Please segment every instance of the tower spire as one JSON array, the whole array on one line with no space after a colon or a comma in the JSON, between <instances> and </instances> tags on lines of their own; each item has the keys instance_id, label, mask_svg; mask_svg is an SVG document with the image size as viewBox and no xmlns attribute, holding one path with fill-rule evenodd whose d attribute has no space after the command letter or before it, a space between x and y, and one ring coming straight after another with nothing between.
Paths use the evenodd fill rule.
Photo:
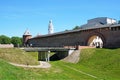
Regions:
<instances>
[{"instance_id":1,"label":"tower spire","mask_svg":"<svg viewBox=\"0 0 120 80\"><path fill-rule=\"evenodd\" d=\"M24 32L23 36L24 35L31 35L28 29Z\"/></svg>"},{"instance_id":2,"label":"tower spire","mask_svg":"<svg viewBox=\"0 0 120 80\"><path fill-rule=\"evenodd\" d=\"M29 39L33 37L32 36L29 31L28 28L23 35L23 46L28 46L29 45L28 42Z\"/></svg>"},{"instance_id":3,"label":"tower spire","mask_svg":"<svg viewBox=\"0 0 120 80\"><path fill-rule=\"evenodd\" d=\"M54 32L53 23L52 25L52 20L49 21L48 30L48 34L52 34Z\"/></svg>"}]
</instances>

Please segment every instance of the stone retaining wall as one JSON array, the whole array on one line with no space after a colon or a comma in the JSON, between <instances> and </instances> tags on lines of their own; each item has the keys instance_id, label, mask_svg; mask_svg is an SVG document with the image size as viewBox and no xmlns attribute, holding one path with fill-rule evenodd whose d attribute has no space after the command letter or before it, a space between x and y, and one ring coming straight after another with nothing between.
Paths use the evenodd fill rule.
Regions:
<instances>
[{"instance_id":1,"label":"stone retaining wall","mask_svg":"<svg viewBox=\"0 0 120 80\"><path fill-rule=\"evenodd\" d=\"M0 44L0 48L13 48L15 46L12 44Z\"/></svg>"}]
</instances>

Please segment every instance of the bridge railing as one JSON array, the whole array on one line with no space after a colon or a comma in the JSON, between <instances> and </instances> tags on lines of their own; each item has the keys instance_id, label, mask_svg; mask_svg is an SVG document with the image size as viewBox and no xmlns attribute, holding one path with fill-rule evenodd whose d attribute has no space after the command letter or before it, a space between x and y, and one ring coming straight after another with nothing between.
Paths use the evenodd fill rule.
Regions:
<instances>
[{"instance_id":1,"label":"bridge railing","mask_svg":"<svg viewBox=\"0 0 120 80\"><path fill-rule=\"evenodd\" d=\"M37 51L35 52L40 51L62 51L75 50L75 48L70 48L58 47L28 47L24 48L24 50L29 52L32 51L30 52L35 51L33 52Z\"/></svg>"}]
</instances>

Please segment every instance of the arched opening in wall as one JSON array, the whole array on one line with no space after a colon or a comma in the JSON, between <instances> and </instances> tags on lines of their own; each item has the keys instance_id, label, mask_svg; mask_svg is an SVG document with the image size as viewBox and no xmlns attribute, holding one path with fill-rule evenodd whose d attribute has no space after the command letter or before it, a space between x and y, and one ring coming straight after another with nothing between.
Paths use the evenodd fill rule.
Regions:
<instances>
[{"instance_id":1,"label":"arched opening in wall","mask_svg":"<svg viewBox=\"0 0 120 80\"><path fill-rule=\"evenodd\" d=\"M87 45L90 46L98 48L102 48L104 43L103 42L102 38L100 36L94 35L90 37L88 41Z\"/></svg>"}]
</instances>

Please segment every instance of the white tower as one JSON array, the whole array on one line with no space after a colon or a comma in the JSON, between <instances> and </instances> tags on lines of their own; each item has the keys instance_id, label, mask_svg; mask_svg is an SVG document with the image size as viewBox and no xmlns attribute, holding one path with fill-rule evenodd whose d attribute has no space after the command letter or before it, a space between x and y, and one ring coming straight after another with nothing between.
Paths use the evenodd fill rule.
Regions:
<instances>
[{"instance_id":1,"label":"white tower","mask_svg":"<svg viewBox=\"0 0 120 80\"><path fill-rule=\"evenodd\" d=\"M53 23L52 25L52 20L49 21L48 30L48 34L52 34L54 32Z\"/></svg>"}]
</instances>

